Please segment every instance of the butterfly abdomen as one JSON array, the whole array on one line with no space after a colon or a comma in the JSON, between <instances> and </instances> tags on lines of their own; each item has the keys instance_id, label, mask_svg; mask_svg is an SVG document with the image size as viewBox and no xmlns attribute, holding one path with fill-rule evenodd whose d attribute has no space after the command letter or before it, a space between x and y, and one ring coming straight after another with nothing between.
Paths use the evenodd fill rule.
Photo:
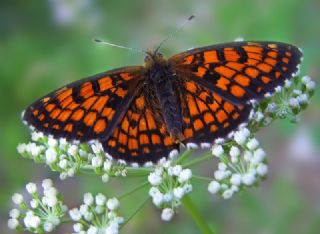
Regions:
<instances>
[{"instance_id":1,"label":"butterfly abdomen","mask_svg":"<svg viewBox=\"0 0 320 234\"><path fill-rule=\"evenodd\" d=\"M173 74L168 66L160 64L155 63L150 69L149 78L150 82L153 87L155 91L156 96L160 105L162 116L166 124L168 129L167 129L170 134L176 141L180 141L182 137L182 117L181 110L179 107L179 102L178 97L175 93L172 81L174 80Z\"/></svg>"}]
</instances>

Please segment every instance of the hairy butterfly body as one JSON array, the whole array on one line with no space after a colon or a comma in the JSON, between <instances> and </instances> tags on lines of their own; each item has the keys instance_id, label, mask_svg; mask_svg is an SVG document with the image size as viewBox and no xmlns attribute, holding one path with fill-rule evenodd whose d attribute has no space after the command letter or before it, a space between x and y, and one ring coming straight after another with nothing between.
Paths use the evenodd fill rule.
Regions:
<instances>
[{"instance_id":1,"label":"hairy butterfly body","mask_svg":"<svg viewBox=\"0 0 320 234\"><path fill-rule=\"evenodd\" d=\"M222 44L193 49L173 56L167 60L157 51L147 53L144 66L125 67L102 73L67 85L43 97L27 108L23 115L23 119L37 130L54 136L82 142L97 140L101 142L106 152L116 159L123 159L128 162L144 163L157 161L161 158L179 150L179 143L190 144L212 143L216 138L225 136L247 119L252 108L250 100L259 100L269 93L273 93L276 87L283 84L286 79L290 79L298 70L302 53L298 48L289 44L274 42L232 42Z\"/></svg>"}]
</instances>

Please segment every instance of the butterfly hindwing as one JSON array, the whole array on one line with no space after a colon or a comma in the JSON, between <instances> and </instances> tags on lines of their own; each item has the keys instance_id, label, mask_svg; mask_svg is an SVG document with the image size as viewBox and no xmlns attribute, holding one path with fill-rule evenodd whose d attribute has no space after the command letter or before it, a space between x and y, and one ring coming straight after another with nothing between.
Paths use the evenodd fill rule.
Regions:
<instances>
[{"instance_id":1,"label":"butterfly hindwing","mask_svg":"<svg viewBox=\"0 0 320 234\"><path fill-rule=\"evenodd\" d=\"M52 135L57 138L62 137L68 140L75 140L86 141L94 139L103 139L108 133L117 118L121 118L121 110L130 103L133 97L132 94L137 86L137 82L142 76L142 71L143 67L126 67L103 73L69 84L45 96L37 101L26 109L22 118L30 125L34 127L41 132Z\"/></svg>"},{"instance_id":2,"label":"butterfly hindwing","mask_svg":"<svg viewBox=\"0 0 320 234\"><path fill-rule=\"evenodd\" d=\"M166 125L160 113L155 111L155 106L151 106L148 103L148 98L142 90L139 95L135 97L125 115L114 130L108 140L102 143L104 148L112 157L125 160L127 162L136 162L141 164L147 162L157 162L161 157L166 157L174 150L178 150L178 146L169 135Z\"/></svg>"},{"instance_id":3,"label":"butterfly hindwing","mask_svg":"<svg viewBox=\"0 0 320 234\"><path fill-rule=\"evenodd\" d=\"M274 92L275 87L283 84L285 80L291 78L298 70L298 66L300 62L302 54L298 48L289 44L274 42L233 42L193 49L171 57L169 61L175 69L176 73L188 78L198 83L202 86L214 92L219 94L233 103L243 103L251 99L261 99L265 94Z\"/></svg>"},{"instance_id":4,"label":"butterfly hindwing","mask_svg":"<svg viewBox=\"0 0 320 234\"><path fill-rule=\"evenodd\" d=\"M182 90L184 98L182 102L182 109L184 129L183 131L185 138L184 143L194 143L198 144L203 143L207 143L211 144L214 140L220 137L224 137L238 126L238 125L247 120L252 106L245 104L233 104L228 101L223 99L220 95L214 93L204 88L192 81L187 81L183 90Z\"/></svg>"}]
</instances>

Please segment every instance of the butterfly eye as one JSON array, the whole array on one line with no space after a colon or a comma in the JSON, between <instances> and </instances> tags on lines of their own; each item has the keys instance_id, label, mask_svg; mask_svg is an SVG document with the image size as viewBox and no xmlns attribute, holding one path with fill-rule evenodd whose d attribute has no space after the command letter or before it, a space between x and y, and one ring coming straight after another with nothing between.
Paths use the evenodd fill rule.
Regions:
<instances>
[{"instance_id":1,"label":"butterfly eye","mask_svg":"<svg viewBox=\"0 0 320 234\"><path fill-rule=\"evenodd\" d=\"M151 61L151 59L149 55L147 55L144 60L145 63L147 63Z\"/></svg>"}]
</instances>

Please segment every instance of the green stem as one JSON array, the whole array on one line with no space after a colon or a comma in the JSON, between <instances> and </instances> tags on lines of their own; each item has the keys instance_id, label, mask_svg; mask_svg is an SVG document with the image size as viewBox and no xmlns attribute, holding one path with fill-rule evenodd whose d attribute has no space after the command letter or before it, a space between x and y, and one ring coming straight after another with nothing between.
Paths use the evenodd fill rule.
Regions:
<instances>
[{"instance_id":1,"label":"green stem","mask_svg":"<svg viewBox=\"0 0 320 234\"><path fill-rule=\"evenodd\" d=\"M183 167L190 167L196 164L201 163L201 162L210 158L213 158L213 156L211 152L211 151L204 153L203 156L201 156L193 160L188 163L187 162L184 166L183 164Z\"/></svg>"},{"instance_id":2,"label":"green stem","mask_svg":"<svg viewBox=\"0 0 320 234\"><path fill-rule=\"evenodd\" d=\"M185 208L187 212L191 217L201 232L203 234L214 234L214 233L209 227L205 220L201 215L199 211L191 199L187 194L182 200L182 203Z\"/></svg>"},{"instance_id":3,"label":"green stem","mask_svg":"<svg viewBox=\"0 0 320 234\"><path fill-rule=\"evenodd\" d=\"M148 182L145 182L140 185L125 193L117 197L120 199L122 199L129 195L130 195L135 192L143 188L147 185L148 185Z\"/></svg>"},{"instance_id":4,"label":"green stem","mask_svg":"<svg viewBox=\"0 0 320 234\"><path fill-rule=\"evenodd\" d=\"M125 226L136 214L140 211L149 200L149 197L147 197L138 207L124 222L121 227L121 228Z\"/></svg>"},{"instance_id":5,"label":"green stem","mask_svg":"<svg viewBox=\"0 0 320 234\"><path fill-rule=\"evenodd\" d=\"M187 150L181 154L179 158L176 160L175 164L180 164L191 155L193 151L190 149Z\"/></svg>"}]
</instances>

